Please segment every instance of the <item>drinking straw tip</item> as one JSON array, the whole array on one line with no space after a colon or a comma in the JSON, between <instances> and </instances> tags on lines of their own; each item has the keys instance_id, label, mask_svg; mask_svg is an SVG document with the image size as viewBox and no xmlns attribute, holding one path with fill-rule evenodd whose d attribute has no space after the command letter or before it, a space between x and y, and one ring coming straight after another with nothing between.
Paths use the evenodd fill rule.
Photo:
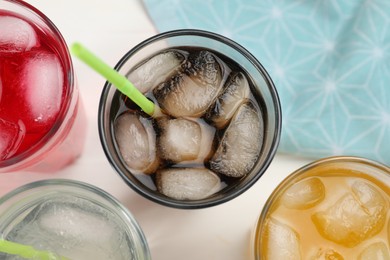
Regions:
<instances>
[{"instance_id":1,"label":"drinking straw tip","mask_svg":"<svg viewBox=\"0 0 390 260\"><path fill-rule=\"evenodd\" d=\"M2 239L0 239L0 252L7 254L20 256L21 257L27 259L40 259L44 260L49 259L53 259L70 260L67 258L62 256L58 256L51 252L47 251L38 250L33 247L29 245L20 244L18 243Z\"/></svg>"},{"instance_id":2,"label":"drinking straw tip","mask_svg":"<svg viewBox=\"0 0 390 260\"><path fill-rule=\"evenodd\" d=\"M82 46L80 43L76 42L72 44L70 48L70 49L72 53L73 54L77 56L79 56L80 52L81 52Z\"/></svg>"}]
</instances>

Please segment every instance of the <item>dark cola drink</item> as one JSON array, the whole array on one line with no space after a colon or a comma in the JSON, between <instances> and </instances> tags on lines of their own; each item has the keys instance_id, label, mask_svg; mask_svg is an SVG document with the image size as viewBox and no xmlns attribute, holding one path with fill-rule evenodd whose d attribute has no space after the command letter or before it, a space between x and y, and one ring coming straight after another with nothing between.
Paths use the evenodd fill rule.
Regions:
<instances>
[{"instance_id":1,"label":"dark cola drink","mask_svg":"<svg viewBox=\"0 0 390 260\"><path fill-rule=\"evenodd\" d=\"M143 184L173 199L182 200L197 200L206 198L232 185L250 173L260 156L263 144L266 112L263 99L248 73L242 69L238 63L212 50L192 47L182 47L171 49L166 49L141 62L130 71L127 76L131 82L163 111L160 116L150 117L142 111L126 97L118 92L114 95L112 105L110 118L116 147L124 164Z\"/></svg>"}]
</instances>

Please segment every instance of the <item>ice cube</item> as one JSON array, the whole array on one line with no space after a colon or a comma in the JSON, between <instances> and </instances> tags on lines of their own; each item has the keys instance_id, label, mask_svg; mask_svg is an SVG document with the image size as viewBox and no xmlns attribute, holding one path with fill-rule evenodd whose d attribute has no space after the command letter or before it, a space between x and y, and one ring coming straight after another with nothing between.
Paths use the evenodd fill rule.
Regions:
<instances>
[{"instance_id":1,"label":"ice cube","mask_svg":"<svg viewBox=\"0 0 390 260\"><path fill-rule=\"evenodd\" d=\"M14 52L27 51L34 47L38 44L38 40L35 32L33 28L30 24L23 20L15 17L9 16L0 16L0 52Z\"/></svg>"},{"instance_id":2,"label":"ice cube","mask_svg":"<svg viewBox=\"0 0 390 260\"><path fill-rule=\"evenodd\" d=\"M222 138L220 141L217 149L210 161L210 168L215 172L232 177L242 177L249 173L255 164L259 156L262 147L264 132L263 121L261 111L252 103L249 101L240 106L233 117Z\"/></svg>"},{"instance_id":3,"label":"ice cube","mask_svg":"<svg viewBox=\"0 0 390 260\"><path fill-rule=\"evenodd\" d=\"M2 119L0 117L0 160L4 160L10 157L16 152L20 145L22 140L23 140L26 131L23 123L19 120L18 124L13 123Z\"/></svg>"},{"instance_id":4,"label":"ice cube","mask_svg":"<svg viewBox=\"0 0 390 260\"><path fill-rule=\"evenodd\" d=\"M387 211L389 207L387 202L377 187L370 183L365 182L361 180L357 180L352 185L351 192L348 192L326 210L317 212L311 217L320 234L327 239L347 247L353 247L365 240L373 236L382 230L385 224Z\"/></svg>"},{"instance_id":5,"label":"ice cube","mask_svg":"<svg viewBox=\"0 0 390 260\"><path fill-rule=\"evenodd\" d=\"M390 255L388 246L383 242L377 242L375 243L370 245L366 248L365 248L363 252L359 255L358 260L390 260Z\"/></svg>"},{"instance_id":6,"label":"ice cube","mask_svg":"<svg viewBox=\"0 0 390 260\"><path fill-rule=\"evenodd\" d=\"M64 202L67 198L67 196L56 201L51 201L43 203L40 207L39 212L36 213L35 217L37 220L37 225L43 230L49 233L60 236L67 239L76 239L80 241L86 241L97 244L103 243L113 237L118 230L113 229L108 216L100 215L98 214L101 209L87 201L80 199L72 198L73 202ZM96 227L99 227L99 235L97 235Z\"/></svg>"},{"instance_id":7,"label":"ice cube","mask_svg":"<svg viewBox=\"0 0 390 260\"><path fill-rule=\"evenodd\" d=\"M165 51L154 56L129 73L128 78L142 93L145 93L152 89L156 86L165 81L176 71L180 68L185 58L184 55L179 52L175 51Z\"/></svg>"},{"instance_id":8,"label":"ice cube","mask_svg":"<svg viewBox=\"0 0 390 260\"><path fill-rule=\"evenodd\" d=\"M122 158L130 169L146 173L153 173L157 168L159 164L159 160L156 153L156 135L151 120L143 117L137 113L127 112L116 118L114 125L114 135Z\"/></svg>"},{"instance_id":9,"label":"ice cube","mask_svg":"<svg viewBox=\"0 0 390 260\"><path fill-rule=\"evenodd\" d=\"M175 117L184 117L186 116L199 117L203 115L212 103L222 88L222 70L215 56L211 53L207 51L201 51L191 55L189 55L185 71L185 73L180 73L173 77L169 80L157 86L153 92L160 106L169 114Z\"/></svg>"},{"instance_id":10,"label":"ice cube","mask_svg":"<svg viewBox=\"0 0 390 260\"><path fill-rule=\"evenodd\" d=\"M6 238L17 243L27 244L41 250L47 250L72 259L131 259L131 246L120 220L111 212L87 200L62 193L43 202L37 206L8 234Z\"/></svg>"},{"instance_id":11,"label":"ice cube","mask_svg":"<svg viewBox=\"0 0 390 260\"><path fill-rule=\"evenodd\" d=\"M160 131L157 141L159 154L163 159L177 163L185 161L201 160L206 159L212 148L212 143L214 135L214 131L207 131L209 128L204 127L196 121L183 118L173 119L165 118L158 120L158 127Z\"/></svg>"},{"instance_id":12,"label":"ice cube","mask_svg":"<svg viewBox=\"0 0 390 260\"><path fill-rule=\"evenodd\" d=\"M200 126L196 123L192 121L182 118L178 119L168 119L164 118L164 119L158 121L159 128L161 129L161 134L158 139L158 148L162 158L170 161L177 162L196 159L199 153L201 140L201 131Z\"/></svg>"},{"instance_id":13,"label":"ice cube","mask_svg":"<svg viewBox=\"0 0 390 260\"><path fill-rule=\"evenodd\" d=\"M205 117L214 124L217 128L221 129L225 127L228 123L234 114L237 109L249 96L250 91L249 84L247 79L243 73L239 72L240 73L233 73L225 85L223 91L218 97L216 101L208 111Z\"/></svg>"},{"instance_id":14,"label":"ice cube","mask_svg":"<svg viewBox=\"0 0 390 260\"><path fill-rule=\"evenodd\" d=\"M284 259L293 260L297 260L301 259L300 244L300 240L299 236L296 231L289 226L271 217L267 222L265 232L263 238L265 241L265 248L264 246L266 256L265 259L272 260L280 260Z\"/></svg>"},{"instance_id":15,"label":"ice cube","mask_svg":"<svg viewBox=\"0 0 390 260\"><path fill-rule=\"evenodd\" d=\"M61 103L64 90L64 78L62 66L56 55L48 53L35 53L26 63L24 69L24 77L23 82L25 90L24 96L25 94L26 103L32 122L28 125L47 125L50 127L56 118L61 107Z\"/></svg>"},{"instance_id":16,"label":"ice cube","mask_svg":"<svg viewBox=\"0 0 390 260\"><path fill-rule=\"evenodd\" d=\"M219 178L216 174L209 170L204 168L172 168L168 169L159 170L156 177L157 185L159 192L171 198L181 200L197 200L205 198L215 193L221 189L221 182Z\"/></svg>"},{"instance_id":17,"label":"ice cube","mask_svg":"<svg viewBox=\"0 0 390 260\"><path fill-rule=\"evenodd\" d=\"M295 209L307 209L312 207L318 204L324 199L325 195L325 187L321 180L315 177L307 178L300 181L294 184L288 188L282 196L281 201L284 206L288 208Z\"/></svg>"}]
</instances>

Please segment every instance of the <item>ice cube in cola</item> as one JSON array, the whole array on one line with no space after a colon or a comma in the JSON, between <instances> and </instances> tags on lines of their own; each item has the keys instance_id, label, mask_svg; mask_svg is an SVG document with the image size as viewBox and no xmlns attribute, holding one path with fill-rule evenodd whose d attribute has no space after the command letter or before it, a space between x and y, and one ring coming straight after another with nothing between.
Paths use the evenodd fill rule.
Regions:
<instances>
[{"instance_id":1,"label":"ice cube in cola","mask_svg":"<svg viewBox=\"0 0 390 260\"><path fill-rule=\"evenodd\" d=\"M152 125L152 122L146 118L142 117L139 112L132 112L128 111L120 115L115 121L114 130L116 134L116 138L120 152L124 161L129 168L148 174L156 171L159 164L159 159L156 152L156 139L155 132Z\"/></svg>"},{"instance_id":2,"label":"ice cube in cola","mask_svg":"<svg viewBox=\"0 0 390 260\"><path fill-rule=\"evenodd\" d=\"M111 117L116 145L122 160L128 169L144 184L168 197L179 200L197 200L211 196L229 185L233 185L250 173L260 155L264 138L263 101L247 73L234 61L215 51L203 48L187 47L181 47L163 50L136 65L127 75L133 83L162 109L163 116L155 118L150 117L138 109L128 98L117 92L114 97L112 117ZM149 181L145 181L145 174L148 174ZM128 119L124 125L124 116Z\"/></svg>"},{"instance_id":3,"label":"ice cube in cola","mask_svg":"<svg viewBox=\"0 0 390 260\"><path fill-rule=\"evenodd\" d=\"M219 177L211 171L205 168L182 168L176 167L174 168L167 168L157 171L156 176L156 183L159 191L165 195L175 199L184 200L191 200L202 199L207 197L216 192L220 189L221 182Z\"/></svg>"},{"instance_id":4,"label":"ice cube in cola","mask_svg":"<svg viewBox=\"0 0 390 260\"><path fill-rule=\"evenodd\" d=\"M159 84L165 81L169 75L174 74L180 67L185 58L181 53L173 50L171 51L161 52L148 60L141 66L138 67L129 74L128 78L142 93L146 93Z\"/></svg>"},{"instance_id":5,"label":"ice cube in cola","mask_svg":"<svg viewBox=\"0 0 390 260\"><path fill-rule=\"evenodd\" d=\"M202 119L194 118L167 118L156 119L156 128L159 133L157 147L160 157L161 158L168 162L179 164L184 164L188 161L201 163L209 158L213 148L213 142L215 130L204 122Z\"/></svg>"},{"instance_id":6,"label":"ice cube in cola","mask_svg":"<svg viewBox=\"0 0 390 260\"><path fill-rule=\"evenodd\" d=\"M208 51L195 51L188 54L187 59L183 66L184 69L163 83L157 86L153 89L153 93L160 107L169 115L175 117L183 117L187 116L192 117L201 117L207 110L219 93L222 86L222 68L215 55Z\"/></svg>"},{"instance_id":7,"label":"ice cube in cola","mask_svg":"<svg viewBox=\"0 0 390 260\"><path fill-rule=\"evenodd\" d=\"M253 168L258 158L261 148L263 140L263 133L264 129L263 125L263 121L261 117L261 112L252 102L248 101L238 107L228 126L224 129L224 133L218 142L217 150L209 162L211 170L226 176L233 177L244 177Z\"/></svg>"}]
</instances>

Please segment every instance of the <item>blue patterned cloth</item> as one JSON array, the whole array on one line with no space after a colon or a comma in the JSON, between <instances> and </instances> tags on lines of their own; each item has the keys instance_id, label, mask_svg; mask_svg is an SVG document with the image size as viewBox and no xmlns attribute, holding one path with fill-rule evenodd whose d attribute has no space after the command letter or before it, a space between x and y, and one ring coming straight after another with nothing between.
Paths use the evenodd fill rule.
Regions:
<instances>
[{"instance_id":1,"label":"blue patterned cloth","mask_svg":"<svg viewBox=\"0 0 390 260\"><path fill-rule=\"evenodd\" d=\"M158 30L163 31L182 28L197 28L211 31L227 36L247 48L265 67L274 81L281 99L283 116L282 136L279 151L317 158L333 155L355 155L370 158L390 165L390 0L349 0L345 1L325 0L231 0L227 1L187 0L144 0L145 6Z\"/></svg>"}]
</instances>

